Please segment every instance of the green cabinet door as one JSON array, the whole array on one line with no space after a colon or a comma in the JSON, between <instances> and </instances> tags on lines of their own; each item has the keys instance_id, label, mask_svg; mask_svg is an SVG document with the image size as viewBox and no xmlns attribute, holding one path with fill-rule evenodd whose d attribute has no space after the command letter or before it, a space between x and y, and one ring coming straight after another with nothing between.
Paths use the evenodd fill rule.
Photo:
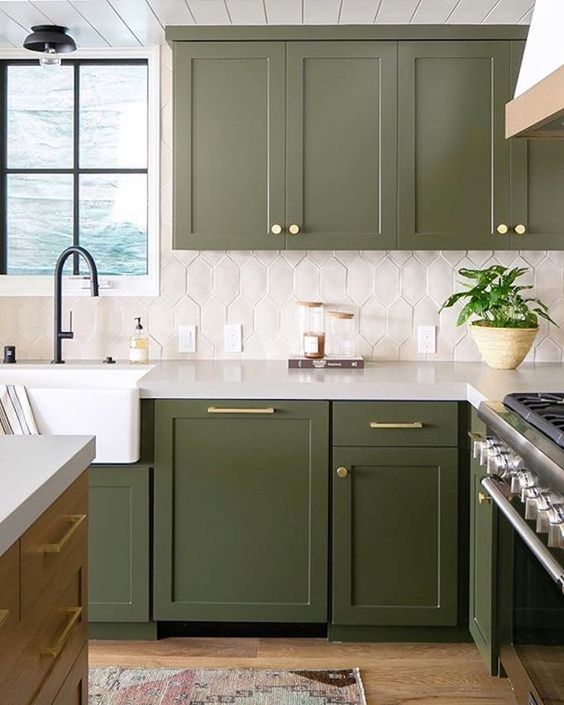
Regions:
<instances>
[{"instance_id":1,"label":"green cabinet door","mask_svg":"<svg viewBox=\"0 0 564 705\"><path fill-rule=\"evenodd\" d=\"M493 506L480 484L485 473L478 460L472 457L470 465L470 578L469 601L469 630L482 656L492 675L497 674L497 652L495 646L494 612L495 598L495 523ZM485 435L485 426L479 419L475 410L472 410L472 432Z\"/></svg>"},{"instance_id":2,"label":"green cabinet door","mask_svg":"<svg viewBox=\"0 0 564 705\"><path fill-rule=\"evenodd\" d=\"M155 539L154 618L162 620L245 622L327 622L328 468L329 408L326 402L196 401L156 400L155 473Z\"/></svg>"},{"instance_id":3,"label":"green cabinet door","mask_svg":"<svg viewBox=\"0 0 564 705\"><path fill-rule=\"evenodd\" d=\"M150 467L146 466L91 466L89 473L89 605L89 622L147 622L149 618L150 556Z\"/></svg>"},{"instance_id":4,"label":"green cabinet door","mask_svg":"<svg viewBox=\"0 0 564 705\"><path fill-rule=\"evenodd\" d=\"M561 250L564 246L564 200L562 196L564 189L564 140L538 139L530 140L518 138L511 141L511 224L513 229L518 225L524 225L526 230L525 234L512 233L511 243L513 249L524 250ZM524 42L511 42L511 60L512 84L516 83L524 46Z\"/></svg>"},{"instance_id":5,"label":"green cabinet door","mask_svg":"<svg viewBox=\"0 0 564 705\"><path fill-rule=\"evenodd\" d=\"M284 241L285 47L282 42L174 42L174 143L173 162L174 184L174 249L282 249ZM271 234L273 224L281 224L280 235Z\"/></svg>"},{"instance_id":6,"label":"green cabinet door","mask_svg":"<svg viewBox=\"0 0 564 705\"><path fill-rule=\"evenodd\" d=\"M395 42L289 42L287 44L287 119L286 226L297 225L300 233L294 235L288 230L286 245L288 249L390 249L396 246L396 210L397 50Z\"/></svg>"},{"instance_id":7,"label":"green cabinet door","mask_svg":"<svg viewBox=\"0 0 564 705\"><path fill-rule=\"evenodd\" d=\"M408 42L399 44L399 112L398 143L399 165L399 247L403 249L508 249L511 236L497 234L498 224L509 224L509 145L504 137L504 107L509 98L509 43L492 41Z\"/></svg>"},{"instance_id":8,"label":"green cabinet door","mask_svg":"<svg viewBox=\"0 0 564 705\"><path fill-rule=\"evenodd\" d=\"M457 448L351 448L339 447L333 451L333 600L332 623L336 625L367 625L440 626L457 624L457 472Z\"/></svg>"}]
</instances>

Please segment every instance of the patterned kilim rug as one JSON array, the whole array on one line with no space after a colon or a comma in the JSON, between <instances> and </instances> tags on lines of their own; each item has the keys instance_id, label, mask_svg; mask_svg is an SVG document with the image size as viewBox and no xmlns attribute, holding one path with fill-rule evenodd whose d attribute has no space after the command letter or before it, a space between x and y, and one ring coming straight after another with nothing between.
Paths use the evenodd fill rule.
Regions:
<instances>
[{"instance_id":1,"label":"patterned kilim rug","mask_svg":"<svg viewBox=\"0 0 564 705\"><path fill-rule=\"evenodd\" d=\"M358 669L336 670L273 670L251 669L229 670L153 669L112 667L90 669L89 684L89 705L366 705L363 688Z\"/></svg>"}]
</instances>

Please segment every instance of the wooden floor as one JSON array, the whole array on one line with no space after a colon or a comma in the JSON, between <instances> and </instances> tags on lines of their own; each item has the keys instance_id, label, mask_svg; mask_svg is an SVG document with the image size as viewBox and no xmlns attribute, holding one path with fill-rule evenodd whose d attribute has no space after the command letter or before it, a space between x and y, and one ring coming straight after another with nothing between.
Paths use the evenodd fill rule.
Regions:
<instances>
[{"instance_id":1,"label":"wooden floor","mask_svg":"<svg viewBox=\"0 0 564 705\"><path fill-rule=\"evenodd\" d=\"M359 667L365 687L368 705L512 705L516 705L511 689L506 679L490 678L474 646L469 644L386 644L332 643L319 639L263 639L175 638L152 642L128 642L90 641L90 666L122 665L127 666L208 668L269 667L297 669Z\"/></svg>"}]
</instances>

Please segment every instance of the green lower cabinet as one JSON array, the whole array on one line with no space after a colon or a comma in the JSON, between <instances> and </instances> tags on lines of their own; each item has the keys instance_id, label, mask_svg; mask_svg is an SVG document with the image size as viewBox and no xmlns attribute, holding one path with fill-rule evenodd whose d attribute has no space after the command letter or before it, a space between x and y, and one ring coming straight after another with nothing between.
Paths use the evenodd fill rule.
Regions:
<instances>
[{"instance_id":1,"label":"green lower cabinet","mask_svg":"<svg viewBox=\"0 0 564 705\"><path fill-rule=\"evenodd\" d=\"M495 550L496 539L494 507L482 488L480 482L485 473L478 460L472 458L470 466L471 470L470 499L470 579L469 602L469 630L486 664L493 676L498 672L497 653L495 642L495 602L496 578L495 563L496 559ZM473 410L472 425L473 432L485 434L485 426L478 420L476 412Z\"/></svg>"},{"instance_id":2,"label":"green lower cabinet","mask_svg":"<svg viewBox=\"0 0 564 705\"><path fill-rule=\"evenodd\" d=\"M458 595L457 562L458 452L456 448L364 448L340 447L333 450L333 590L332 623L336 625L407 626L452 626L458 624L457 613Z\"/></svg>"},{"instance_id":3,"label":"green lower cabinet","mask_svg":"<svg viewBox=\"0 0 564 705\"><path fill-rule=\"evenodd\" d=\"M149 591L150 585L150 466L91 466L89 478L90 505L89 516L89 621L93 623L100 622L148 622L150 611Z\"/></svg>"},{"instance_id":4,"label":"green lower cabinet","mask_svg":"<svg viewBox=\"0 0 564 705\"><path fill-rule=\"evenodd\" d=\"M156 400L155 478L154 617L159 620L242 622L327 622L328 479L329 403L319 402Z\"/></svg>"}]
</instances>

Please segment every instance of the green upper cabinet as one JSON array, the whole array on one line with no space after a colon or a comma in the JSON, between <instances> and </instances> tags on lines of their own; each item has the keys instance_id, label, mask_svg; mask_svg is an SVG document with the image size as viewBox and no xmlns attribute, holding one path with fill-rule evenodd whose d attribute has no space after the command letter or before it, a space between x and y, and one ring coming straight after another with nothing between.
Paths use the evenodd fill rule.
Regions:
<instances>
[{"instance_id":1,"label":"green upper cabinet","mask_svg":"<svg viewBox=\"0 0 564 705\"><path fill-rule=\"evenodd\" d=\"M287 44L287 97L286 246L290 249L383 249L396 247L396 174L397 48L394 42L341 42L296 42Z\"/></svg>"},{"instance_id":2,"label":"green upper cabinet","mask_svg":"<svg viewBox=\"0 0 564 705\"><path fill-rule=\"evenodd\" d=\"M426 42L399 43L399 246L403 249L506 249L511 235L498 235L497 225L509 223L509 146L504 137L504 107L509 98L509 42L484 41Z\"/></svg>"},{"instance_id":3,"label":"green upper cabinet","mask_svg":"<svg viewBox=\"0 0 564 705\"><path fill-rule=\"evenodd\" d=\"M154 617L159 620L242 622L327 622L328 469L329 405L324 402L196 401L156 400Z\"/></svg>"},{"instance_id":4,"label":"green upper cabinet","mask_svg":"<svg viewBox=\"0 0 564 705\"><path fill-rule=\"evenodd\" d=\"M175 42L174 50L174 248L179 249L282 249L284 240L285 60L285 44L280 42ZM273 234L272 226L281 225L280 234Z\"/></svg>"},{"instance_id":5,"label":"green upper cabinet","mask_svg":"<svg viewBox=\"0 0 564 705\"><path fill-rule=\"evenodd\" d=\"M564 188L564 140L544 139L512 139L511 144L511 224L513 231L512 248L525 250L544 249L561 250L564 246L564 200L562 196ZM524 45L522 42L511 42L511 55L512 85L516 83ZM514 230L517 225L523 225L526 233L518 234Z\"/></svg>"}]
</instances>

